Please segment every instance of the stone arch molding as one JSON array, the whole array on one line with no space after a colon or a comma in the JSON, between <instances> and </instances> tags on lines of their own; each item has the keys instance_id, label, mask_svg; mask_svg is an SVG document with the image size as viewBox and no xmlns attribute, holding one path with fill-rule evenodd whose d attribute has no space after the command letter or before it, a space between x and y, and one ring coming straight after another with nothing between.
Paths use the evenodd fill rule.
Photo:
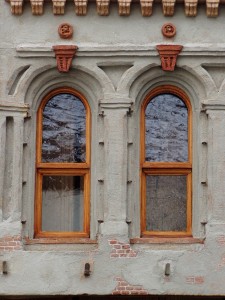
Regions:
<instances>
[{"instance_id":1,"label":"stone arch molding","mask_svg":"<svg viewBox=\"0 0 225 300\"><path fill-rule=\"evenodd\" d=\"M102 98L103 90L101 86L99 81L93 76L88 73L82 69L71 70L69 74L59 74L55 67L44 71L33 79L30 85L28 86L25 97L25 102L29 104L32 110L36 111L44 95L54 89L62 87L70 87L77 90L85 96L88 100L90 105L93 110L97 106L98 100Z\"/></svg>"},{"instance_id":2,"label":"stone arch molding","mask_svg":"<svg viewBox=\"0 0 225 300\"><path fill-rule=\"evenodd\" d=\"M30 105L31 108L34 109L35 103L38 104L38 100L47 92L52 89L63 86L67 86L79 90L87 98L91 101L95 101L103 98L103 94L108 92L112 92L114 88L108 78L96 65L87 67L80 65L76 66L76 68L72 68L69 73L59 73L56 68L51 65L45 65L39 66L33 65L19 78L15 78L13 82L11 81L10 86L14 86L14 92L11 98L19 99L23 99L24 102Z\"/></svg>"},{"instance_id":3,"label":"stone arch molding","mask_svg":"<svg viewBox=\"0 0 225 300\"><path fill-rule=\"evenodd\" d=\"M124 76L121 81L118 87L118 91L122 93L127 94L135 101L136 105L139 105L142 100L145 96L149 90L157 86L165 84L169 84L174 85L181 88L189 95L193 102L192 104L194 108L199 108L202 101L211 97L216 91L216 87L213 81L206 71L200 66L195 67L185 66L181 67L177 67L175 71L171 73L166 72L162 71L160 67L155 64L142 64L140 65L136 65L126 72L126 77Z\"/></svg>"}]
</instances>

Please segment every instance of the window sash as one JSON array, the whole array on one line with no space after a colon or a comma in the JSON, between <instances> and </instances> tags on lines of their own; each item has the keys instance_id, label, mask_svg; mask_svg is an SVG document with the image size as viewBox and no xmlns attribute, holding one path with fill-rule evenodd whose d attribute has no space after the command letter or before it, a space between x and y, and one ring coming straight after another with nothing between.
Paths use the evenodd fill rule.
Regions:
<instances>
[{"instance_id":1,"label":"window sash","mask_svg":"<svg viewBox=\"0 0 225 300\"><path fill-rule=\"evenodd\" d=\"M51 92L45 96L39 107L37 114L37 128L36 151L36 187L35 200L34 223L34 238L85 238L90 237L90 157L91 125L91 114L89 105L83 95L73 89L66 87L62 87ZM43 120L43 111L48 101L53 97L60 94L71 94L79 98L82 103L84 104L86 112L86 119L85 123L86 133L86 162L70 162L72 163L64 162L42 162L42 142ZM84 176L84 193L83 232L72 232L42 231L41 227L42 213L42 179L43 175L57 175L61 176L65 175Z\"/></svg>"},{"instance_id":2,"label":"window sash","mask_svg":"<svg viewBox=\"0 0 225 300\"><path fill-rule=\"evenodd\" d=\"M192 236L192 110L190 101L187 95L180 89L174 86L167 85L163 85L154 89L148 94L144 100L141 108L140 141L141 146L140 153L140 160L141 188L140 192L141 202L141 237L188 237ZM172 94L179 97L185 104L187 108L188 112L188 161L184 162L153 162L145 161L145 111L147 106L151 99L159 95L165 93ZM148 175L187 175L187 231L146 231L146 176Z\"/></svg>"},{"instance_id":3,"label":"window sash","mask_svg":"<svg viewBox=\"0 0 225 300\"><path fill-rule=\"evenodd\" d=\"M192 184L192 174L190 169L147 169L142 172L141 182L142 180L141 193L141 227L142 237L157 236L164 237L162 236L168 237L168 236L172 237L185 236L191 236L192 228L192 200L191 202L192 196L191 190ZM187 176L186 203L186 213L187 227L186 231L147 231L146 228L146 219L147 215L146 204L146 176L148 176L149 175L160 175L158 176L169 175L174 176L185 175Z\"/></svg>"}]
</instances>

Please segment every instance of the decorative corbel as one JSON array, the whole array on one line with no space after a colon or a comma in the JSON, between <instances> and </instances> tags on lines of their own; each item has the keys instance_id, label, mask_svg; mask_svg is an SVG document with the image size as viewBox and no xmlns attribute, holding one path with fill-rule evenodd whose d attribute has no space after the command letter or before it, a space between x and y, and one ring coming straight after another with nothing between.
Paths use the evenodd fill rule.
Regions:
<instances>
[{"instance_id":1,"label":"decorative corbel","mask_svg":"<svg viewBox=\"0 0 225 300\"><path fill-rule=\"evenodd\" d=\"M10 0L11 12L12 14L17 15L21 15L23 11L23 0Z\"/></svg>"},{"instance_id":2,"label":"decorative corbel","mask_svg":"<svg viewBox=\"0 0 225 300\"><path fill-rule=\"evenodd\" d=\"M75 11L76 15L81 16L83 16L87 14L87 5L88 1L86 0L74 0L75 7Z\"/></svg>"},{"instance_id":3,"label":"decorative corbel","mask_svg":"<svg viewBox=\"0 0 225 300\"><path fill-rule=\"evenodd\" d=\"M153 0L140 0L141 8L142 16L151 16L152 14Z\"/></svg>"},{"instance_id":4,"label":"decorative corbel","mask_svg":"<svg viewBox=\"0 0 225 300\"><path fill-rule=\"evenodd\" d=\"M65 6L66 0L52 0L53 6L53 14L56 15L63 15L65 11Z\"/></svg>"},{"instance_id":5,"label":"decorative corbel","mask_svg":"<svg viewBox=\"0 0 225 300\"><path fill-rule=\"evenodd\" d=\"M174 71L175 65L176 67L176 62L178 54L180 53L183 47L184 46L178 45L157 45L156 48L158 51L160 56L162 68L162 70L167 71Z\"/></svg>"},{"instance_id":6,"label":"decorative corbel","mask_svg":"<svg viewBox=\"0 0 225 300\"><path fill-rule=\"evenodd\" d=\"M96 0L97 9L97 13L102 16L106 16L109 15L109 8L110 0Z\"/></svg>"},{"instance_id":7,"label":"decorative corbel","mask_svg":"<svg viewBox=\"0 0 225 300\"><path fill-rule=\"evenodd\" d=\"M185 6L185 15L189 17L195 17L197 14L197 10L198 0L184 0Z\"/></svg>"},{"instance_id":8,"label":"decorative corbel","mask_svg":"<svg viewBox=\"0 0 225 300\"><path fill-rule=\"evenodd\" d=\"M42 15L43 13L43 4L44 0L30 0L32 10L32 14L35 15Z\"/></svg>"},{"instance_id":9,"label":"decorative corbel","mask_svg":"<svg viewBox=\"0 0 225 300\"><path fill-rule=\"evenodd\" d=\"M56 59L57 61L57 65L59 72L68 72L72 64L72 60L76 53L76 51L78 48L77 46L67 45L55 45L57 46L53 46L53 51L54 49Z\"/></svg>"},{"instance_id":10,"label":"decorative corbel","mask_svg":"<svg viewBox=\"0 0 225 300\"><path fill-rule=\"evenodd\" d=\"M219 2L221 1L217 0L206 0L206 11L207 17L216 17L218 16Z\"/></svg>"},{"instance_id":11,"label":"decorative corbel","mask_svg":"<svg viewBox=\"0 0 225 300\"><path fill-rule=\"evenodd\" d=\"M162 0L163 10L164 17L165 16L173 16L174 12L175 2L175 0Z\"/></svg>"},{"instance_id":12,"label":"decorative corbel","mask_svg":"<svg viewBox=\"0 0 225 300\"><path fill-rule=\"evenodd\" d=\"M129 16L130 14L130 10L131 0L118 0L119 10L119 15L122 16Z\"/></svg>"}]
</instances>

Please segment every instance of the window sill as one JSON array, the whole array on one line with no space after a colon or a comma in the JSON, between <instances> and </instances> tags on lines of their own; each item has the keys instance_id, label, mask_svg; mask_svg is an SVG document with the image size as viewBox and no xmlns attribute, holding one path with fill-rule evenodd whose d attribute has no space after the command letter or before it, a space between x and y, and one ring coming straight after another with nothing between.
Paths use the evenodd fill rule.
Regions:
<instances>
[{"instance_id":1,"label":"window sill","mask_svg":"<svg viewBox=\"0 0 225 300\"><path fill-rule=\"evenodd\" d=\"M41 238L33 239L25 238L24 240L24 244L26 245L30 245L47 244L97 244L97 240L92 240L88 238Z\"/></svg>"},{"instance_id":2,"label":"window sill","mask_svg":"<svg viewBox=\"0 0 225 300\"><path fill-rule=\"evenodd\" d=\"M204 244L205 238L200 239L202 238L184 237L178 237L174 238L168 237L169 238L163 237L153 237L149 238L136 238L130 239L130 243L133 244Z\"/></svg>"}]
</instances>

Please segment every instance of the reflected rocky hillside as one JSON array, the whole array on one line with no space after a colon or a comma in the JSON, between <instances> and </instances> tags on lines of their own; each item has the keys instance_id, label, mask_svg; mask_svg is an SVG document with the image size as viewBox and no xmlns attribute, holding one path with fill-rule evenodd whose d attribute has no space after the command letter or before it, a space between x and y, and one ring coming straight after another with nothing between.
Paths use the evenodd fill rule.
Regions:
<instances>
[{"instance_id":1,"label":"reflected rocky hillside","mask_svg":"<svg viewBox=\"0 0 225 300\"><path fill-rule=\"evenodd\" d=\"M43 115L42 158L42 162L85 162L85 143L86 145L85 128L86 112L83 104L80 99L70 94L59 94L48 101L43 111Z\"/></svg>"},{"instance_id":2,"label":"reflected rocky hillside","mask_svg":"<svg viewBox=\"0 0 225 300\"><path fill-rule=\"evenodd\" d=\"M162 94L164 95L159 95L152 99L147 106L145 113L145 122L146 130L145 134L146 140L146 161L157 161L180 162L188 160L188 113L186 105L181 99L174 95L168 94Z\"/></svg>"}]
</instances>

